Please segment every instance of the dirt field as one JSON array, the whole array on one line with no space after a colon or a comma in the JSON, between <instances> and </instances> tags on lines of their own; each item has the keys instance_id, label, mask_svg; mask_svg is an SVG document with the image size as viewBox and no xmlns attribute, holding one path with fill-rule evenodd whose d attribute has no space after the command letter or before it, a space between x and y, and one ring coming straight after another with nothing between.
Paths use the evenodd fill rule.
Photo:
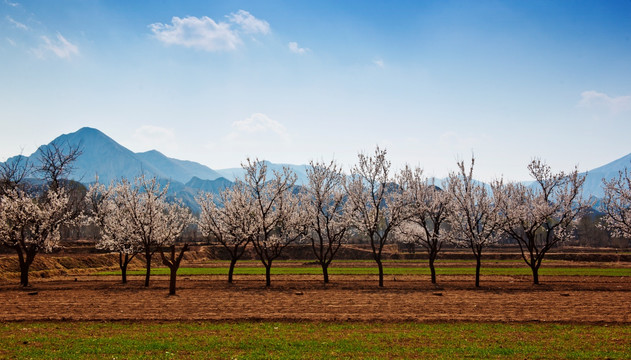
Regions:
<instances>
[{"instance_id":1,"label":"dirt field","mask_svg":"<svg viewBox=\"0 0 631 360\"><path fill-rule=\"evenodd\" d=\"M592 323L631 323L631 280L627 277L603 277L549 276L542 278L543 285L533 286L529 277L509 276L482 276L482 289L474 289L472 276L442 276L438 287L431 285L427 276L387 276L385 289L378 289L375 276L331 276L332 283L324 287L319 276L273 276L271 288L265 289L263 276L236 276L234 285L227 284L224 276L202 276L182 277L178 278L178 296L167 296L167 277L154 277L150 289L143 288L141 277L132 276L129 284L120 284L118 277L77 276L46 279L35 279L31 288L21 289L12 281L4 280L0 282L0 321L69 320L117 321L122 320L166 321L175 320L262 320L297 321L457 321Z\"/></svg>"}]
</instances>

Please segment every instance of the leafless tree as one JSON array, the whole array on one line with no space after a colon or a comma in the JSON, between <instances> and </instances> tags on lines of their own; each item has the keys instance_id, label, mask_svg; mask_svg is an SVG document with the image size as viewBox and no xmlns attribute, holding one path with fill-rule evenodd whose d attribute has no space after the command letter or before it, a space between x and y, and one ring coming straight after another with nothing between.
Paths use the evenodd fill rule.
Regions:
<instances>
[{"instance_id":1,"label":"leafless tree","mask_svg":"<svg viewBox=\"0 0 631 360\"><path fill-rule=\"evenodd\" d=\"M37 165L36 172L40 173L42 177L51 189L55 190L60 187L60 182L72 173L73 169L73 165L82 153L82 149L80 145L62 144L57 144L53 142L46 146L38 148L39 154L38 158L39 162Z\"/></svg>"},{"instance_id":2,"label":"leafless tree","mask_svg":"<svg viewBox=\"0 0 631 360\"><path fill-rule=\"evenodd\" d=\"M13 190L15 190L19 187L25 188L24 179L32 173L32 167L27 158L22 156L18 156L8 160L4 163L0 163L0 196L4 195Z\"/></svg>"}]
</instances>

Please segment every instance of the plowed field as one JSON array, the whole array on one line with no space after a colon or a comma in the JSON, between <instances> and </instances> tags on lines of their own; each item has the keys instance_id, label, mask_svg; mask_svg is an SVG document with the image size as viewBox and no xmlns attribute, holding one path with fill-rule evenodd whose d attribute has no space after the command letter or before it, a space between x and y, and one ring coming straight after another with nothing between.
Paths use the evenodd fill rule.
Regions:
<instances>
[{"instance_id":1,"label":"plowed field","mask_svg":"<svg viewBox=\"0 0 631 360\"><path fill-rule=\"evenodd\" d=\"M428 276L387 276L385 288L378 288L376 276L332 276L330 284L324 287L319 276L305 275L273 275L271 288L264 288L264 277L251 275L236 276L234 285L227 284L224 276L198 276L178 278L178 290L176 296L168 296L168 282L165 276L154 276L150 288L143 288L141 276L133 276L128 284L121 284L117 276L70 276L48 279L36 279L30 288L22 289L13 281L3 280L0 284L0 321L70 320L107 321L167 321L228 320L319 321L416 321L420 322L449 321L591 323L631 323L631 282L629 277L573 276L548 276L541 279L543 285L533 286L529 276L482 276L482 288L475 290L471 276L442 276L437 287L431 284Z\"/></svg>"}]
</instances>

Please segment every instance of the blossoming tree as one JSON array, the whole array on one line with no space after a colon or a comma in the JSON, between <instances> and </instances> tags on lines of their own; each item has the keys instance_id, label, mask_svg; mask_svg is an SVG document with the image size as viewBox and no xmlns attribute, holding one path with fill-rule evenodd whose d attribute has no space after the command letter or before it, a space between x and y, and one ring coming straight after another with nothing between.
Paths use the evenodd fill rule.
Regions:
<instances>
[{"instance_id":1,"label":"blossoming tree","mask_svg":"<svg viewBox=\"0 0 631 360\"><path fill-rule=\"evenodd\" d=\"M570 173L561 172L553 173L550 167L540 160L533 160L528 166L529 173L535 180L534 185L529 186L519 183L509 183L498 190L503 192L505 200L500 212L504 219L503 228L504 232L517 241L521 251L522 258L532 270L534 284L539 284L538 270L545 255L552 247L568 239L572 236L570 228L588 206L581 197L581 189L586 177L579 174L576 168Z\"/></svg>"},{"instance_id":2,"label":"blossoming tree","mask_svg":"<svg viewBox=\"0 0 631 360\"><path fill-rule=\"evenodd\" d=\"M342 244L344 243L351 224L351 210L347 201L343 185L344 181L344 176L339 168L334 162L326 163L312 161L306 171L309 182L306 188L305 207L309 224L309 236L315 257L322 268L324 283L329 283L328 268Z\"/></svg>"},{"instance_id":3,"label":"blossoming tree","mask_svg":"<svg viewBox=\"0 0 631 360\"><path fill-rule=\"evenodd\" d=\"M502 229L502 217L500 213L502 198L502 192L496 190L502 186L502 181L494 181L489 188L473 179L473 170L475 159L471 158L471 166L467 172L463 161L458 163L459 172L453 172L449 174L447 188L453 204L453 210L449 217L449 222L452 227L451 241L457 245L469 247L474 255L476 262L475 286L480 287L480 277L481 259L484 248L497 242Z\"/></svg>"},{"instance_id":4,"label":"blossoming tree","mask_svg":"<svg viewBox=\"0 0 631 360\"><path fill-rule=\"evenodd\" d=\"M266 286L271 286L271 267L274 260L278 258L287 246L304 236L306 228L304 209L301 205L301 198L300 193L294 192L294 187L297 177L289 168L285 168L280 172L274 171L270 174L264 161L247 159L247 163L242 165L246 171L244 181L247 187L253 203L253 213L256 219L256 232L252 239L253 246L259 258L266 270Z\"/></svg>"},{"instance_id":5,"label":"blossoming tree","mask_svg":"<svg viewBox=\"0 0 631 360\"><path fill-rule=\"evenodd\" d=\"M128 187L132 185L128 182L121 183L117 185L113 184L107 187L98 183L91 186L86 196L86 200L89 212L87 222L96 225L100 233L100 237L96 246L99 249L103 249L111 251L116 251L119 255L119 266L121 270L122 283L127 283L127 268L129 264L138 253L142 251L142 245L138 236L132 231L133 227L130 223L131 218L127 212L127 207L120 203L120 199L119 194L123 192L132 192Z\"/></svg>"},{"instance_id":6,"label":"blossoming tree","mask_svg":"<svg viewBox=\"0 0 631 360\"><path fill-rule=\"evenodd\" d=\"M446 222L452 211L452 204L450 195L436 186L434 182L424 178L420 168L410 169L406 169L409 186L405 193L408 198L409 210L409 216L402 224L399 230L401 242L422 246L427 251L432 283L436 284L436 273L434 263L438 254L448 237L445 227Z\"/></svg>"},{"instance_id":7,"label":"blossoming tree","mask_svg":"<svg viewBox=\"0 0 631 360\"><path fill-rule=\"evenodd\" d=\"M144 175L136 178L133 185L123 178L115 191L117 204L124 209L123 211L128 218L127 223L132 237L138 239L138 244L145 256L146 262L145 287L149 286L151 266L151 258L156 251L160 252L164 264L170 268L170 293L175 294L175 287L176 273L183 255L188 249L187 244L182 248L179 255L175 255L175 243L185 229L191 222L190 211L179 202L167 202L166 195L168 190L168 186L161 187L156 178L146 179ZM167 257L163 250L164 246L170 248L171 258Z\"/></svg>"},{"instance_id":8,"label":"blossoming tree","mask_svg":"<svg viewBox=\"0 0 631 360\"><path fill-rule=\"evenodd\" d=\"M17 251L21 276L20 281L21 286L29 286L29 269L36 256L40 251L49 252L56 248L59 244L60 236L59 230L62 225L71 221L72 217L68 210L69 196L63 188L47 191L43 197L37 197L27 191L15 189L9 191L0 197L0 241L4 245Z\"/></svg>"},{"instance_id":9,"label":"blossoming tree","mask_svg":"<svg viewBox=\"0 0 631 360\"><path fill-rule=\"evenodd\" d=\"M383 274L382 251L387 242L391 238L390 234L404 221L407 215L406 199L403 194L405 186L401 181L401 176L395 178L391 173L391 163L386 158L386 151L377 147L374 154L371 156L361 153L357 156L359 161L351 170L351 175L345 183L345 189L352 209L354 226L367 237L370 242L373 258L377 264L379 273L379 287L384 287Z\"/></svg>"},{"instance_id":10,"label":"blossoming tree","mask_svg":"<svg viewBox=\"0 0 631 360\"><path fill-rule=\"evenodd\" d=\"M82 208L76 205L82 201L81 194L64 180L72 168L72 164L81 154L81 148L69 145L61 146L54 144L39 149L39 157L36 165L30 164L22 158L3 164L0 168L0 242L7 247L15 249L18 255L20 271L20 285L29 286L29 269L37 253L51 251L59 245L61 227L72 223L78 219L82 212ZM29 175L40 175L43 181L42 186L31 186L23 180Z\"/></svg>"},{"instance_id":11,"label":"blossoming tree","mask_svg":"<svg viewBox=\"0 0 631 360\"><path fill-rule=\"evenodd\" d=\"M237 179L232 187L227 187L218 194L205 193L198 196L197 201L201 208L200 216L197 223L203 236L210 240L219 242L231 256L227 282L232 283L234 270L236 263L244 253L248 245L257 233L258 225L255 204L245 183Z\"/></svg>"},{"instance_id":12,"label":"blossoming tree","mask_svg":"<svg viewBox=\"0 0 631 360\"><path fill-rule=\"evenodd\" d=\"M604 219L604 223L601 227L611 231L613 236L627 238L631 238L631 178L629 172L626 170L619 172L618 177L607 181L603 179L604 197L602 201L601 209L605 214Z\"/></svg>"}]
</instances>

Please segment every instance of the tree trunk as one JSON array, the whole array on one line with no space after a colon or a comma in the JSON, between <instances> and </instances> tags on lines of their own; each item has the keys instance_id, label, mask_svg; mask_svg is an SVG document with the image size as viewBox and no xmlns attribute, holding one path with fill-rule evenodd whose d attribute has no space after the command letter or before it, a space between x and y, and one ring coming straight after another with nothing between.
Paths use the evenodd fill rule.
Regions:
<instances>
[{"instance_id":1,"label":"tree trunk","mask_svg":"<svg viewBox=\"0 0 631 360\"><path fill-rule=\"evenodd\" d=\"M146 259L146 273L144 286L147 287L149 287L150 278L151 264L151 259L152 255L150 251L146 251L145 253Z\"/></svg>"},{"instance_id":2,"label":"tree trunk","mask_svg":"<svg viewBox=\"0 0 631 360\"><path fill-rule=\"evenodd\" d=\"M126 273L127 269L127 264L123 264L122 266L121 264L121 269L122 283L125 284L127 283L127 277Z\"/></svg>"},{"instance_id":3,"label":"tree trunk","mask_svg":"<svg viewBox=\"0 0 631 360\"><path fill-rule=\"evenodd\" d=\"M125 254L125 257L123 261L123 254L119 252L119 266L121 270L122 281L123 285L127 283L127 277L126 273L127 269L127 266L130 261L129 256L128 254Z\"/></svg>"},{"instance_id":4,"label":"tree trunk","mask_svg":"<svg viewBox=\"0 0 631 360\"><path fill-rule=\"evenodd\" d=\"M25 287L29 286L29 272L30 266L34 259L36 253L32 252L26 251L26 258L23 257L22 249L18 247L17 249L19 261L20 271L20 286Z\"/></svg>"},{"instance_id":5,"label":"tree trunk","mask_svg":"<svg viewBox=\"0 0 631 360\"><path fill-rule=\"evenodd\" d=\"M324 282L325 284L329 283L328 266L325 262L321 263L323 274Z\"/></svg>"},{"instance_id":6,"label":"tree trunk","mask_svg":"<svg viewBox=\"0 0 631 360\"><path fill-rule=\"evenodd\" d=\"M435 259L434 258L430 256L429 260L429 264L431 275L431 282L432 284L436 284L436 274L434 264Z\"/></svg>"},{"instance_id":7,"label":"tree trunk","mask_svg":"<svg viewBox=\"0 0 631 360\"><path fill-rule=\"evenodd\" d=\"M170 280L169 291L169 295L175 295L176 293L176 276L178 268L178 267L174 267L176 266L170 268Z\"/></svg>"},{"instance_id":8,"label":"tree trunk","mask_svg":"<svg viewBox=\"0 0 631 360\"><path fill-rule=\"evenodd\" d=\"M271 285L271 263L269 263L265 265L266 269L266 287L270 287Z\"/></svg>"},{"instance_id":9,"label":"tree trunk","mask_svg":"<svg viewBox=\"0 0 631 360\"><path fill-rule=\"evenodd\" d=\"M480 280L479 282L480 276L481 260L481 256L476 256L476 272L475 283L475 287L480 287Z\"/></svg>"},{"instance_id":10,"label":"tree trunk","mask_svg":"<svg viewBox=\"0 0 631 360\"><path fill-rule=\"evenodd\" d=\"M237 260L237 258L233 257L231 260L229 270L228 279L228 283L233 283L233 278L234 268L236 264Z\"/></svg>"},{"instance_id":11,"label":"tree trunk","mask_svg":"<svg viewBox=\"0 0 631 360\"><path fill-rule=\"evenodd\" d=\"M534 266L531 266L533 277L533 284L535 285L539 285L538 269L539 269L536 265L532 265Z\"/></svg>"},{"instance_id":12,"label":"tree trunk","mask_svg":"<svg viewBox=\"0 0 631 360\"><path fill-rule=\"evenodd\" d=\"M27 287L29 284L29 276L28 278L29 267L30 266L25 263L20 263L20 274L21 272L20 281L20 285L23 287Z\"/></svg>"},{"instance_id":13,"label":"tree trunk","mask_svg":"<svg viewBox=\"0 0 631 360\"><path fill-rule=\"evenodd\" d=\"M165 256L164 252L161 247L159 249L163 264L167 266L170 270L169 295L176 295L176 278L179 267L184 254L189 249L188 244L185 244L176 258L175 249L175 245L171 245L170 250L171 257L170 259Z\"/></svg>"},{"instance_id":14,"label":"tree trunk","mask_svg":"<svg viewBox=\"0 0 631 360\"><path fill-rule=\"evenodd\" d=\"M380 259L376 260L376 261L378 265L379 273L379 287L384 287L384 282L383 265Z\"/></svg>"}]
</instances>

